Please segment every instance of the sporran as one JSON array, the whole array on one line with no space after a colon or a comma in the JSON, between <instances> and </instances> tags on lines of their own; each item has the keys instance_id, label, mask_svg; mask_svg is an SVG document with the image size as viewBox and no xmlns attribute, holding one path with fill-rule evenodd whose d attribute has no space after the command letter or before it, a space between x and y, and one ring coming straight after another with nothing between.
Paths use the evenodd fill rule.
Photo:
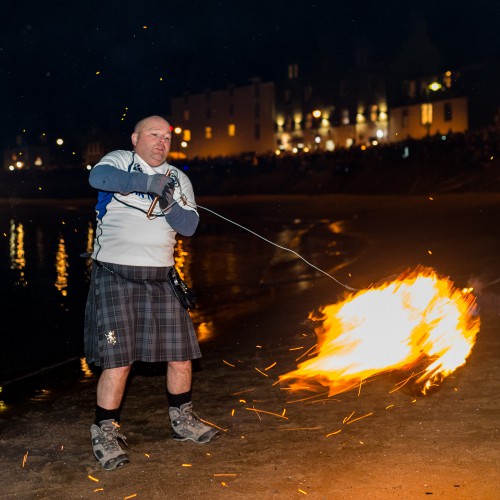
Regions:
<instances>
[{"instance_id":1,"label":"sporran","mask_svg":"<svg viewBox=\"0 0 500 500\"><path fill-rule=\"evenodd\" d=\"M168 282L171 288L174 295L179 301L183 307L187 310L194 309L196 306L196 295L194 291L190 288L187 285L180 277L177 270L172 266L168 274Z\"/></svg>"}]
</instances>

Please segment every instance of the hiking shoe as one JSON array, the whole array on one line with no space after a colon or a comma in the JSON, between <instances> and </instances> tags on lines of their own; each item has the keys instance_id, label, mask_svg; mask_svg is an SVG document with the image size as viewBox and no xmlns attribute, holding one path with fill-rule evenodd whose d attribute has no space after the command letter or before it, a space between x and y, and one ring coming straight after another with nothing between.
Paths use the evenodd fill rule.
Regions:
<instances>
[{"instance_id":1,"label":"hiking shoe","mask_svg":"<svg viewBox=\"0 0 500 500\"><path fill-rule=\"evenodd\" d=\"M124 436L118 432L119 426L115 420L103 420L97 425L92 425L91 428L92 447L95 458L99 461L103 468L108 471L123 467L129 464L129 458L126 452L123 451L116 440L121 439L125 445L127 444Z\"/></svg>"},{"instance_id":2,"label":"hiking shoe","mask_svg":"<svg viewBox=\"0 0 500 500\"><path fill-rule=\"evenodd\" d=\"M202 422L192 410L193 407L191 402L181 405L181 408L171 407L169 408L169 412L172 429L173 429L172 438L177 441L191 440L199 444L207 443L219 437L219 431L208 425Z\"/></svg>"}]
</instances>

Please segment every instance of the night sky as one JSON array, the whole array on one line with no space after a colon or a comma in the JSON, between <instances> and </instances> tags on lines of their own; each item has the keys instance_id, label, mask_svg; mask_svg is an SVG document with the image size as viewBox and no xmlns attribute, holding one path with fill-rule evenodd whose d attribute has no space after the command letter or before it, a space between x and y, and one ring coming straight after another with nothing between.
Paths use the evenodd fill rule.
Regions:
<instances>
[{"instance_id":1,"label":"night sky","mask_svg":"<svg viewBox=\"0 0 500 500\"><path fill-rule=\"evenodd\" d=\"M397 50L407 36L414 20L425 21L430 39L439 49L442 63L449 66L468 64L498 55L500 10L497 1L464 1L424 2L417 6L415 2L394 1L364 2L255 0L251 2L231 0L170 2L155 0L128 2L121 0L62 1L2 0L0 4L0 57L2 76L0 80L1 136L0 148L13 143L15 136L23 130L26 138L34 138L44 131L51 138L61 134L75 141L95 126L107 131L128 133L138 119L151 113L168 115L170 99L186 90L198 92L208 87L216 89L230 83L246 83L250 77L259 76L265 80L285 77L287 63L296 61L311 70L327 63L331 66L346 67L352 58L352 48L360 43L369 43L381 59Z\"/></svg>"}]
</instances>

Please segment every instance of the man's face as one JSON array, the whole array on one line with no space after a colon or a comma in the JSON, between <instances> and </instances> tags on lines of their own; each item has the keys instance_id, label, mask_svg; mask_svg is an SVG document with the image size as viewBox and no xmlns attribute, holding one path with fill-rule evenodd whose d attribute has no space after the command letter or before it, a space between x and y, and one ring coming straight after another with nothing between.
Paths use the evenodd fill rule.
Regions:
<instances>
[{"instance_id":1,"label":"man's face","mask_svg":"<svg viewBox=\"0 0 500 500\"><path fill-rule=\"evenodd\" d=\"M171 137L170 125L165 120L158 118L149 118L143 123L138 131L133 133L131 137L135 152L152 167L156 167L162 164L166 159L170 149Z\"/></svg>"}]
</instances>

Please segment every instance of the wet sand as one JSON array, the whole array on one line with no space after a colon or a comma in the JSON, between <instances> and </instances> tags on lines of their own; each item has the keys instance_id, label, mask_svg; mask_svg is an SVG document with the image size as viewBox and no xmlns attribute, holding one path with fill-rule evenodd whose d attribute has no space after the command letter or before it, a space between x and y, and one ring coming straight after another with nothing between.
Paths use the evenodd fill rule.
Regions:
<instances>
[{"instance_id":1,"label":"wet sand","mask_svg":"<svg viewBox=\"0 0 500 500\"><path fill-rule=\"evenodd\" d=\"M327 277L288 283L282 280L239 307L197 312L196 322L206 321L219 335L202 343L204 358L196 372L194 384L195 408L198 414L223 429L221 439L208 445L171 442L162 376L155 371L137 370L131 381L122 415L123 433L128 437L131 466L111 473L100 470L91 453L88 427L92 421L96 380L91 376L55 398L41 398L12 419L2 421L0 439L0 498L132 498L296 498L383 499L390 498L415 499L433 495L443 498L499 499L500 479L498 474L500 405L497 387L500 371L500 268L498 264L500 200L498 193L434 197L366 197L344 196L303 197L257 197L198 201L215 209L231 206L231 215L274 212L284 220L298 217L345 220L351 235L363 242L362 251L342 267L334 260L326 269L342 282L359 289L419 265L431 266L463 287L472 280L484 285L478 292L482 327L468 363L447 379L439 390L424 398L402 391L391 392L395 383L383 376L361 388L329 399L323 398L299 402L275 383L279 375L295 368L296 348L314 345L313 331L307 319L309 311L337 300L347 291ZM341 422L354 411L365 418L346 426ZM341 428L339 434L325 436Z\"/></svg>"}]
</instances>

